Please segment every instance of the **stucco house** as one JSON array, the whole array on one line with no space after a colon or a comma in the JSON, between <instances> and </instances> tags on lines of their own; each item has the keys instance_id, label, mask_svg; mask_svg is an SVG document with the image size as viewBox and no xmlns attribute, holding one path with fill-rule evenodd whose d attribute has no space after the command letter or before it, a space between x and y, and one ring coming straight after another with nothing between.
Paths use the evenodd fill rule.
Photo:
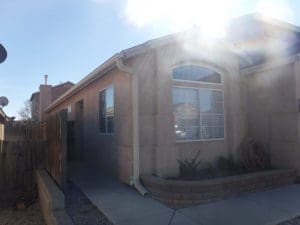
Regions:
<instances>
[{"instance_id":1,"label":"stucco house","mask_svg":"<svg viewBox=\"0 0 300 225\"><path fill-rule=\"evenodd\" d=\"M229 26L226 39L207 39L197 29L152 40L140 45L121 51L110 58L53 102L45 111L49 115L55 114L64 109L68 109L68 122L73 123L75 144L75 158L95 166L101 171L110 173L127 184L133 184L139 189L139 176L143 174L153 174L164 177L178 176L179 170L178 160L193 157L199 149L202 162L212 162L218 156L231 154L236 157L238 148L245 137L251 137L270 146L273 165L282 168L296 168L299 173L300 145L300 64L299 60L300 44L300 30L297 26L266 18L256 14L234 19Z\"/></svg>"},{"instance_id":2,"label":"stucco house","mask_svg":"<svg viewBox=\"0 0 300 225\"><path fill-rule=\"evenodd\" d=\"M45 75L45 83L40 85L39 90L39 91L32 93L31 98L30 96L31 108L31 114L32 118L30 118L34 121L44 121L45 117L44 114L44 110L54 101L58 98L64 93L72 87L75 85L72 82L68 81L59 84L54 86L47 84L47 81L48 75Z\"/></svg>"}]
</instances>

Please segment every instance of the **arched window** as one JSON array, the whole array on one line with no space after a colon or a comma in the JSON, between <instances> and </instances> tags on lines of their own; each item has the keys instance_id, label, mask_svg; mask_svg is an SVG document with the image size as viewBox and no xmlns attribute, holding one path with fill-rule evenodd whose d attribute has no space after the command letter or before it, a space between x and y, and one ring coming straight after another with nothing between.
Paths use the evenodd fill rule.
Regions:
<instances>
[{"instance_id":1,"label":"arched window","mask_svg":"<svg viewBox=\"0 0 300 225\"><path fill-rule=\"evenodd\" d=\"M221 74L214 70L210 69L209 68L197 65L182 65L173 69L173 79L179 80L194 81L198 82L215 83L222 83L222 79Z\"/></svg>"},{"instance_id":2,"label":"arched window","mask_svg":"<svg viewBox=\"0 0 300 225\"><path fill-rule=\"evenodd\" d=\"M224 139L224 105L223 86L212 87L208 85L199 85L195 83L187 86L182 83L175 82L172 95L173 97L173 102L174 124L176 140L179 141L207 140L218 139ZM173 69L173 78L175 81L180 80L205 83L210 84L222 84L222 75L212 69L196 65L182 65Z\"/></svg>"}]
</instances>

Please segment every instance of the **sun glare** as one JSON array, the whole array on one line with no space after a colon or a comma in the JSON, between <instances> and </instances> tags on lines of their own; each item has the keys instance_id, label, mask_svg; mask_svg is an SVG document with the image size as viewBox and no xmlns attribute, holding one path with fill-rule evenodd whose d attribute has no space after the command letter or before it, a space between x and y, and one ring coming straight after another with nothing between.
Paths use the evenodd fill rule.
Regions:
<instances>
[{"instance_id":1,"label":"sun glare","mask_svg":"<svg viewBox=\"0 0 300 225\"><path fill-rule=\"evenodd\" d=\"M179 31L188 29L192 27L199 27L199 28L203 35L210 37L220 37L225 35L226 23L229 17L228 12L231 0L221 0L223 1L212 0L208 1L202 0L128 0L125 12L129 22L135 24L137 27L142 28L148 26L152 26L163 25L173 31Z\"/></svg>"}]
</instances>

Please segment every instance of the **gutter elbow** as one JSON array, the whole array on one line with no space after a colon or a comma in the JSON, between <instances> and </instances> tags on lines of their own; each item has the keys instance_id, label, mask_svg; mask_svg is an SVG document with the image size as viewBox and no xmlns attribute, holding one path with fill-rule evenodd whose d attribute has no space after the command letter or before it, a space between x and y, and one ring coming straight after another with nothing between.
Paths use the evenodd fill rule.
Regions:
<instances>
[{"instance_id":1,"label":"gutter elbow","mask_svg":"<svg viewBox=\"0 0 300 225\"><path fill-rule=\"evenodd\" d=\"M124 64L124 63L123 59L125 58L124 54L120 53L119 57L117 57L116 62L117 68L122 71L132 75L132 68Z\"/></svg>"},{"instance_id":2,"label":"gutter elbow","mask_svg":"<svg viewBox=\"0 0 300 225\"><path fill-rule=\"evenodd\" d=\"M139 179L137 182L136 180L134 186L139 193L143 196L147 195L148 193L148 192L140 182Z\"/></svg>"}]
</instances>

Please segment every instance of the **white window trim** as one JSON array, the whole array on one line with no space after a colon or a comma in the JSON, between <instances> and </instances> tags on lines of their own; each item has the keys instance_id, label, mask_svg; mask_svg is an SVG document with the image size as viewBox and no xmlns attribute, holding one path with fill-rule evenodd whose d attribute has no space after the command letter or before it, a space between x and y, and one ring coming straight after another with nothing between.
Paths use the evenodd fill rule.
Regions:
<instances>
[{"instance_id":1,"label":"white window trim","mask_svg":"<svg viewBox=\"0 0 300 225\"><path fill-rule=\"evenodd\" d=\"M98 103L97 101L98 107L98 129L97 127L99 135L104 136L114 136L115 132L115 123L113 125L113 130L114 132L105 132L105 133L100 131L100 126L99 128L100 122L100 110L99 106L100 100L100 93L105 90L106 90L111 87L113 88L113 97L114 105L113 103L114 115L114 122L115 120L115 92L114 85L112 84L110 84L97 91L97 95ZM105 122L106 123L107 123L106 119ZM107 125L106 126L107 128Z\"/></svg>"},{"instance_id":2,"label":"white window trim","mask_svg":"<svg viewBox=\"0 0 300 225\"><path fill-rule=\"evenodd\" d=\"M185 62L171 66L171 68L172 74L171 72L172 80L174 81L190 83L205 84L214 85L223 86L223 81L224 83L223 76L223 72L219 69L209 64L197 62L193 63L194 62ZM211 70L215 71L220 74L221 78L221 83L207 82L200 81L196 81L180 79L174 79L173 76L173 70L182 66L197 66L207 68Z\"/></svg>"},{"instance_id":3,"label":"white window trim","mask_svg":"<svg viewBox=\"0 0 300 225\"><path fill-rule=\"evenodd\" d=\"M177 140L175 135L175 142L178 143L198 142L219 141L224 141L226 138L226 127L225 104L224 93L223 89L213 88L195 87L179 85L172 85L172 91L175 86L175 88L190 89L195 89L199 91L199 89L212 90L219 91L222 93L223 99L223 110L224 124L223 129L224 133L224 137L220 138L215 138L203 139L184 140ZM201 122L201 112L200 114L200 124ZM202 131L201 133L201 138L202 138ZM173 115L174 117L174 113L173 111ZM174 122L175 124L175 119ZM172 96L173 98L173 95Z\"/></svg>"}]
</instances>

